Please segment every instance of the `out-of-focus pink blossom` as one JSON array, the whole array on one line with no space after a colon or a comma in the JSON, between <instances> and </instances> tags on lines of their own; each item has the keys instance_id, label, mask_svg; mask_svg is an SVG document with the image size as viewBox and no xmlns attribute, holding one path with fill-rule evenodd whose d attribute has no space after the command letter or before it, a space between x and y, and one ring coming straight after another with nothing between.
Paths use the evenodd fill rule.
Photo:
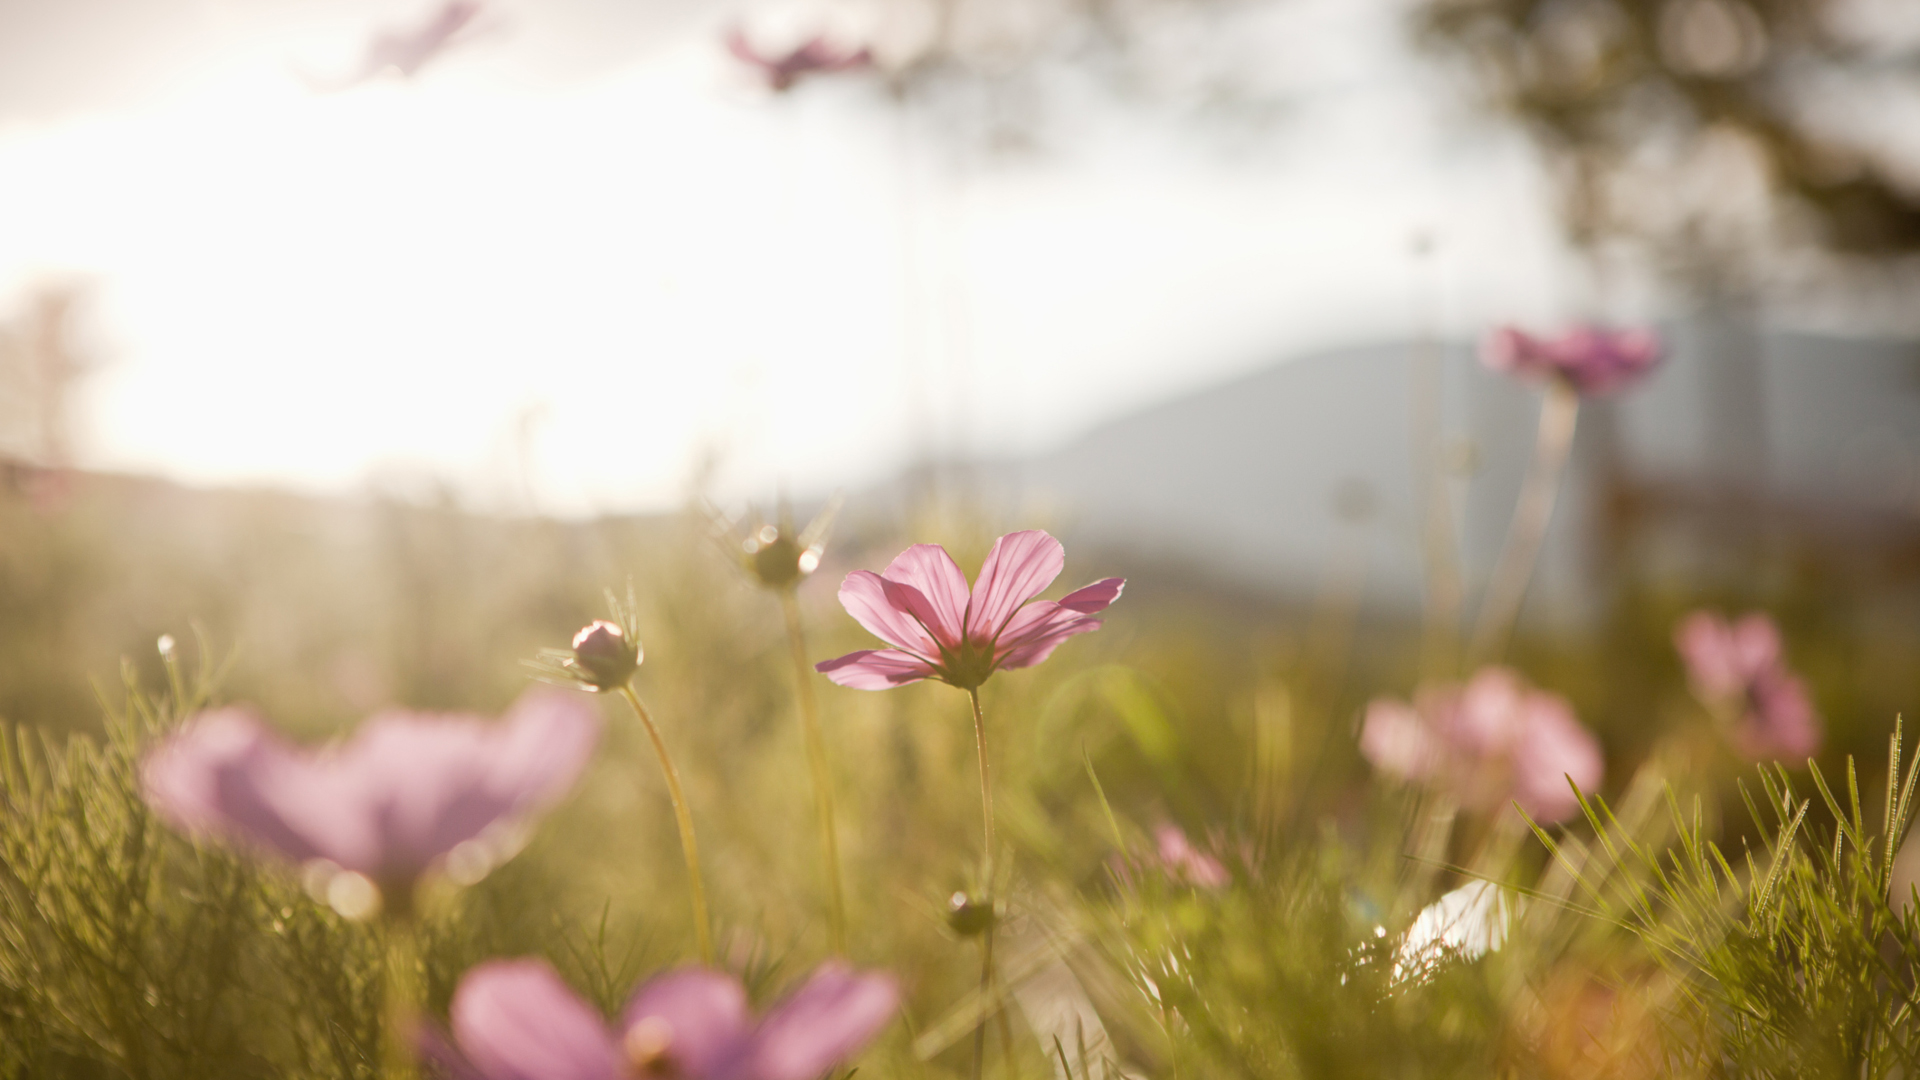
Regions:
<instances>
[{"instance_id":1,"label":"out-of-focus pink blossom","mask_svg":"<svg viewBox=\"0 0 1920 1080\"><path fill-rule=\"evenodd\" d=\"M427 21L406 28L379 31L369 38L358 70L340 77L326 78L309 75L301 76L311 88L320 92L339 92L392 73L411 80L429 63L472 34L484 6L477 0L446 0Z\"/></svg>"},{"instance_id":2,"label":"out-of-focus pink blossom","mask_svg":"<svg viewBox=\"0 0 1920 1080\"><path fill-rule=\"evenodd\" d=\"M1778 758L1804 759L1817 751L1822 739L1822 725L1802 682L1786 665L1781 637L1771 618L1756 612L1732 622L1710 611L1696 611L1683 618L1674 630L1675 645L1685 663L1694 692L1712 711L1730 721L1729 735L1737 751L1751 760Z\"/></svg>"},{"instance_id":3,"label":"out-of-focus pink blossom","mask_svg":"<svg viewBox=\"0 0 1920 1080\"><path fill-rule=\"evenodd\" d=\"M1121 595L1124 579L1106 578L1053 602L1034 599L1063 571L1064 548L1044 531L1032 530L1004 535L996 541L972 587L942 546L916 544L897 557L882 574L856 570L846 578L838 594L843 606L860 624L895 648L857 652L815 665L834 682L856 689L880 690L932 678L971 691L997 670L1023 668L1043 662L1067 638L1097 629L1102 623L1093 617Z\"/></svg>"},{"instance_id":4,"label":"out-of-focus pink blossom","mask_svg":"<svg viewBox=\"0 0 1920 1080\"><path fill-rule=\"evenodd\" d=\"M513 960L484 963L464 976L451 1002L452 1042L430 1028L417 1032L422 1057L449 1076L482 1080L629 1080L636 1077L671 1077L680 1080L816 1080L863 1048L891 1019L898 1006L898 990L891 976L856 971L838 962L823 964L798 990L755 1022L740 982L730 976L702 968L686 968L656 978L638 989L611 1030L591 1006L574 994L543 961Z\"/></svg>"},{"instance_id":5,"label":"out-of-focus pink blossom","mask_svg":"<svg viewBox=\"0 0 1920 1080\"><path fill-rule=\"evenodd\" d=\"M1662 358L1662 344L1656 332L1645 328L1609 329L1581 324L1554 338L1537 337L1511 326L1495 330L1483 344L1482 359L1489 368L1523 378L1541 380L1552 378L1563 380L1582 394L1603 394L1623 389L1649 373Z\"/></svg>"},{"instance_id":6,"label":"out-of-focus pink blossom","mask_svg":"<svg viewBox=\"0 0 1920 1080\"><path fill-rule=\"evenodd\" d=\"M865 47L852 52L838 49L821 36L816 36L787 52L774 54L764 53L755 47L741 27L736 25L729 28L725 40L730 53L743 62L757 69L772 90L784 92L805 76L854 70L872 66L872 53Z\"/></svg>"},{"instance_id":7,"label":"out-of-focus pink blossom","mask_svg":"<svg viewBox=\"0 0 1920 1080\"><path fill-rule=\"evenodd\" d=\"M1563 821L1578 811L1578 802L1568 784L1569 777L1584 791L1598 786L1604 774L1604 759L1597 739L1579 723L1565 698L1529 686L1515 671L1501 667L1482 668L1465 686L1442 684L1422 688L1412 704L1390 698L1377 699L1368 706L1360 734L1360 751L1377 770L1402 780L1438 786L1464 805L1490 811L1515 801L1537 822Z\"/></svg>"},{"instance_id":8,"label":"out-of-focus pink blossom","mask_svg":"<svg viewBox=\"0 0 1920 1080\"><path fill-rule=\"evenodd\" d=\"M392 711L375 715L339 746L310 750L286 742L246 709L228 708L202 713L150 751L141 768L146 799L160 816L188 833L223 837L302 862L358 874L377 886L391 903L406 904L420 875L456 856L458 877L478 876L505 854L515 825L561 798L581 772L599 737L598 713L581 699L553 690L535 689L522 696L499 725L470 716Z\"/></svg>"},{"instance_id":9,"label":"out-of-focus pink blossom","mask_svg":"<svg viewBox=\"0 0 1920 1080\"><path fill-rule=\"evenodd\" d=\"M1230 874L1218 858L1193 846L1186 833L1176 825L1168 823L1157 827L1154 831L1158 859L1164 872L1177 881L1202 888L1215 889L1225 887L1231 880Z\"/></svg>"}]
</instances>

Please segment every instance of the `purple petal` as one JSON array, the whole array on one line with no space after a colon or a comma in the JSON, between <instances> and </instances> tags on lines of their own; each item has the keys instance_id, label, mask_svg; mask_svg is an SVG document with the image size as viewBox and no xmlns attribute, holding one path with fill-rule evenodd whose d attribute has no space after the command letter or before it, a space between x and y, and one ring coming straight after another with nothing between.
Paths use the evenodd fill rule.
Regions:
<instances>
[{"instance_id":1,"label":"purple petal","mask_svg":"<svg viewBox=\"0 0 1920 1080\"><path fill-rule=\"evenodd\" d=\"M1004 670L1015 670L1036 665L1047 659L1060 645L1073 636L1099 629L1103 625L1100 620L1077 616L1073 621L1055 625L1042 635L1031 637L999 660L996 666Z\"/></svg>"},{"instance_id":2,"label":"purple petal","mask_svg":"<svg viewBox=\"0 0 1920 1080\"><path fill-rule=\"evenodd\" d=\"M1126 581L1121 578L1107 578L1071 593L1058 602L1060 606L1083 614L1094 614L1102 611L1120 596Z\"/></svg>"},{"instance_id":3,"label":"purple petal","mask_svg":"<svg viewBox=\"0 0 1920 1080\"><path fill-rule=\"evenodd\" d=\"M1735 743L1745 756L1753 760L1784 759L1797 764L1818 751L1823 735L1821 721L1801 680L1782 669L1767 674L1756 680L1751 692L1752 708L1735 732Z\"/></svg>"},{"instance_id":4,"label":"purple petal","mask_svg":"<svg viewBox=\"0 0 1920 1080\"><path fill-rule=\"evenodd\" d=\"M968 584L964 575L943 547L931 544L916 544L907 549L891 563L881 576L887 580L913 587L925 600L930 614L921 614L921 619L939 642L950 648L958 646L962 638L969 596Z\"/></svg>"},{"instance_id":5,"label":"purple petal","mask_svg":"<svg viewBox=\"0 0 1920 1080\"><path fill-rule=\"evenodd\" d=\"M339 810L356 802L353 779L326 772L270 731L248 710L227 708L200 714L153 749L142 766L145 795L157 813L188 833L226 837L275 852L297 862L323 857L355 870L371 864L377 855L377 844L365 819Z\"/></svg>"},{"instance_id":6,"label":"purple petal","mask_svg":"<svg viewBox=\"0 0 1920 1080\"><path fill-rule=\"evenodd\" d=\"M469 1063L438 1029L423 1023L416 1023L411 1033L411 1043L423 1066L423 1075L444 1080L488 1080L488 1078Z\"/></svg>"},{"instance_id":7,"label":"purple petal","mask_svg":"<svg viewBox=\"0 0 1920 1080\"><path fill-rule=\"evenodd\" d=\"M899 650L864 650L816 664L816 669L837 684L861 690L883 690L922 680L935 674L935 669L921 658Z\"/></svg>"},{"instance_id":8,"label":"purple petal","mask_svg":"<svg viewBox=\"0 0 1920 1080\"><path fill-rule=\"evenodd\" d=\"M570 790L589 761L598 742L602 726L599 713L587 697L550 687L535 687L521 694L505 715L492 775L493 782L515 793L517 808L523 811L543 809L559 801Z\"/></svg>"},{"instance_id":9,"label":"purple petal","mask_svg":"<svg viewBox=\"0 0 1920 1080\"><path fill-rule=\"evenodd\" d=\"M724 1080L815 1080L859 1051L890 1021L898 1006L898 989L893 979L887 975L857 973L843 964L830 961L822 965L798 991L768 1013L754 1034L745 1057L725 1075Z\"/></svg>"},{"instance_id":10,"label":"purple petal","mask_svg":"<svg viewBox=\"0 0 1920 1080\"><path fill-rule=\"evenodd\" d=\"M967 636L982 640L992 640L1021 606L1047 588L1064 568L1064 550L1058 541L1043 531L1031 530L1004 535L996 541L985 561L975 584L967 625Z\"/></svg>"},{"instance_id":11,"label":"purple petal","mask_svg":"<svg viewBox=\"0 0 1920 1080\"><path fill-rule=\"evenodd\" d=\"M1593 792L1604 776L1604 758L1598 740L1578 722L1570 705L1557 695L1537 691L1526 694L1524 727L1513 751L1514 798L1529 815L1541 823L1561 822L1579 812L1578 800L1568 782L1569 778L1585 792Z\"/></svg>"},{"instance_id":12,"label":"purple petal","mask_svg":"<svg viewBox=\"0 0 1920 1080\"><path fill-rule=\"evenodd\" d=\"M462 980L449 1008L455 1037L467 1060L488 1080L618 1080L623 1074L623 1057L600 1015L571 991L545 963L535 959L489 962L472 969Z\"/></svg>"},{"instance_id":13,"label":"purple petal","mask_svg":"<svg viewBox=\"0 0 1920 1080\"><path fill-rule=\"evenodd\" d=\"M660 1026L649 1038L655 1040L671 1075L698 1078L714 1077L746 1053L751 1024L745 993L736 979L707 969L687 968L654 978L638 990L623 1012L622 1026L629 1034L644 1023Z\"/></svg>"},{"instance_id":14,"label":"purple petal","mask_svg":"<svg viewBox=\"0 0 1920 1080\"><path fill-rule=\"evenodd\" d=\"M886 579L869 571L853 571L844 581L838 593L840 601L851 616L870 632L897 648L925 657L937 655L937 647L927 632L911 614L898 608L888 593Z\"/></svg>"},{"instance_id":15,"label":"purple petal","mask_svg":"<svg viewBox=\"0 0 1920 1080\"><path fill-rule=\"evenodd\" d=\"M1382 772L1402 780L1423 780L1435 774L1442 760L1442 746L1429 724L1414 707L1396 699L1380 698L1371 702L1366 709L1359 740L1359 749L1368 762Z\"/></svg>"}]
</instances>

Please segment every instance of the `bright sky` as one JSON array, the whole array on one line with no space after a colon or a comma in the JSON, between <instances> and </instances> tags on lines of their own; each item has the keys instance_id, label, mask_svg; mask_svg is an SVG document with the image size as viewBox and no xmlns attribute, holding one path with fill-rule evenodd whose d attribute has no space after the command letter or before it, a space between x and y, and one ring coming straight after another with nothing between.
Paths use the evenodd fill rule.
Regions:
<instances>
[{"instance_id":1,"label":"bright sky","mask_svg":"<svg viewBox=\"0 0 1920 1080\"><path fill-rule=\"evenodd\" d=\"M169 91L131 105L0 125L0 311L32 281L73 276L92 282L108 365L85 384L79 430L86 464L208 483L261 482L340 492L383 478L446 477L477 500L570 513L672 506L704 451L720 453L720 494L764 498L779 484L801 493L880 481L928 450L1010 455L1046 449L1109 417L1317 346L1406 335L1419 322L1445 333L1471 334L1490 319L1540 320L1579 312L1584 299L1552 236L1541 183L1518 140L1468 126L1435 77L1400 49L1385 10L1347 0L1291 0L1296 20L1277 59L1300 70L1289 116L1263 130L1204 135L1080 94L1059 127L1074 134L1038 156L944 167L957 156L923 116L904 123L871 87L822 80L780 97L758 90L704 22L589 78L535 82L513 76L512 51L541 30L533 4L416 78L318 96L291 75L288 56L338 54L340 37L243 42L202 63ZM1425 265L1408 253L1419 230L1441 239ZM1260 143L1255 151L1221 152L1231 138Z\"/></svg>"}]
</instances>

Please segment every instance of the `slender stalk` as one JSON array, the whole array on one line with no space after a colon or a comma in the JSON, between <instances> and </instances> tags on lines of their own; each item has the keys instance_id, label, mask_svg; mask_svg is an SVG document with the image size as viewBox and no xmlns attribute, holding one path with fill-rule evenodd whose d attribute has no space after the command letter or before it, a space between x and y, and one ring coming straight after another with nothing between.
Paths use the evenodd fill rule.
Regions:
<instances>
[{"instance_id":1,"label":"slender stalk","mask_svg":"<svg viewBox=\"0 0 1920 1080\"><path fill-rule=\"evenodd\" d=\"M830 902L830 939L833 952L845 956L847 927L841 869L836 833L832 781L821 722L812 680L814 673L808 661L799 608L794 589L780 589L780 597L796 670L801 723L812 775L822 855Z\"/></svg>"},{"instance_id":2,"label":"slender stalk","mask_svg":"<svg viewBox=\"0 0 1920 1080\"><path fill-rule=\"evenodd\" d=\"M982 967L979 993L984 1009L991 998L993 979L993 960L994 928L990 925L982 936ZM987 1027L987 1013L983 1012L974 1030L972 1059L970 1075L972 1080L980 1080L983 1068Z\"/></svg>"},{"instance_id":3,"label":"slender stalk","mask_svg":"<svg viewBox=\"0 0 1920 1080\"><path fill-rule=\"evenodd\" d=\"M387 1080L417 1080L419 1071L410 1036L424 1000L417 940L410 919L399 917L385 920L385 977L381 1039L382 1079Z\"/></svg>"},{"instance_id":4,"label":"slender stalk","mask_svg":"<svg viewBox=\"0 0 1920 1080\"><path fill-rule=\"evenodd\" d=\"M712 967L714 957L706 896L692 821L676 769L660 734L638 695L629 684L622 686L621 691L641 722L659 759L675 814L689 877L689 883L695 930L702 963Z\"/></svg>"},{"instance_id":5,"label":"slender stalk","mask_svg":"<svg viewBox=\"0 0 1920 1080\"><path fill-rule=\"evenodd\" d=\"M990 774L983 711L977 687L967 690L971 702L975 728L984 825L984 862L986 869L986 888L990 895L992 886L992 867L994 859L995 837Z\"/></svg>"},{"instance_id":6,"label":"slender stalk","mask_svg":"<svg viewBox=\"0 0 1920 1080\"><path fill-rule=\"evenodd\" d=\"M994 873L993 868L995 844L990 772L983 710L977 687L968 689L974 720L983 812L984 847L982 891L990 912L997 916L993 898ZM993 987L993 948L997 919L990 919L982 935L982 968L980 994L983 1002L989 1000ZM971 1080L979 1080L983 1066L987 1014L983 1013L974 1031Z\"/></svg>"},{"instance_id":7,"label":"slender stalk","mask_svg":"<svg viewBox=\"0 0 1920 1080\"><path fill-rule=\"evenodd\" d=\"M1541 409L1534 457L1524 482L1503 551L1480 608L1468 655L1476 664L1496 659L1502 653L1525 596L1552 513L1572 445L1580 402L1578 392L1565 380L1556 379L1549 383Z\"/></svg>"}]
</instances>

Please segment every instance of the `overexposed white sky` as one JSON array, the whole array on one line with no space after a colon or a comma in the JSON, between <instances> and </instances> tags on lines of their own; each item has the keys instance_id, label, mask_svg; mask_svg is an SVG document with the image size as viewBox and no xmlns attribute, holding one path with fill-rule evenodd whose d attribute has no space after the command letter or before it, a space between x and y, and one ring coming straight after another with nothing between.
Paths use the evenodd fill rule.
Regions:
<instances>
[{"instance_id":1,"label":"overexposed white sky","mask_svg":"<svg viewBox=\"0 0 1920 1080\"><path fill-rule=\"evenodd\" d=\"M568 513L672 506L703 453L718 453L720 495L763 498L778 485L803 493L882 480L924 453L1016 454L1040 451L1127 410L1323 345L1589 313L1548 217L1544 184L1518 137L1464 122L1469 110L1398 41L1392 2L1277 0L1273 61L1290 71L1286 113L1268 126L1203 130L1177 110L1129 106L1072 84L1057 96L1042 151L1001 159L965 149L858 79L817 80L780 97L761 90L720 45L717 18L663 20L643 47L560 78L527 56L591 25L565 23L566 5L493 4L491 28L412 79L316 95L294 69L347 65L364 24L314 18L224 37L149 94L38 114L0 108L0 313L37 280L88 280L106 365L84 384L77 421L84 464L208 483L268 483L340 492L392 475L445 477L479 501ZM1440 239L1424 264L1409 253L1420 231ZM389 18L416 18L433 7L394 3Z\"/></svg>"}]
</instances>

